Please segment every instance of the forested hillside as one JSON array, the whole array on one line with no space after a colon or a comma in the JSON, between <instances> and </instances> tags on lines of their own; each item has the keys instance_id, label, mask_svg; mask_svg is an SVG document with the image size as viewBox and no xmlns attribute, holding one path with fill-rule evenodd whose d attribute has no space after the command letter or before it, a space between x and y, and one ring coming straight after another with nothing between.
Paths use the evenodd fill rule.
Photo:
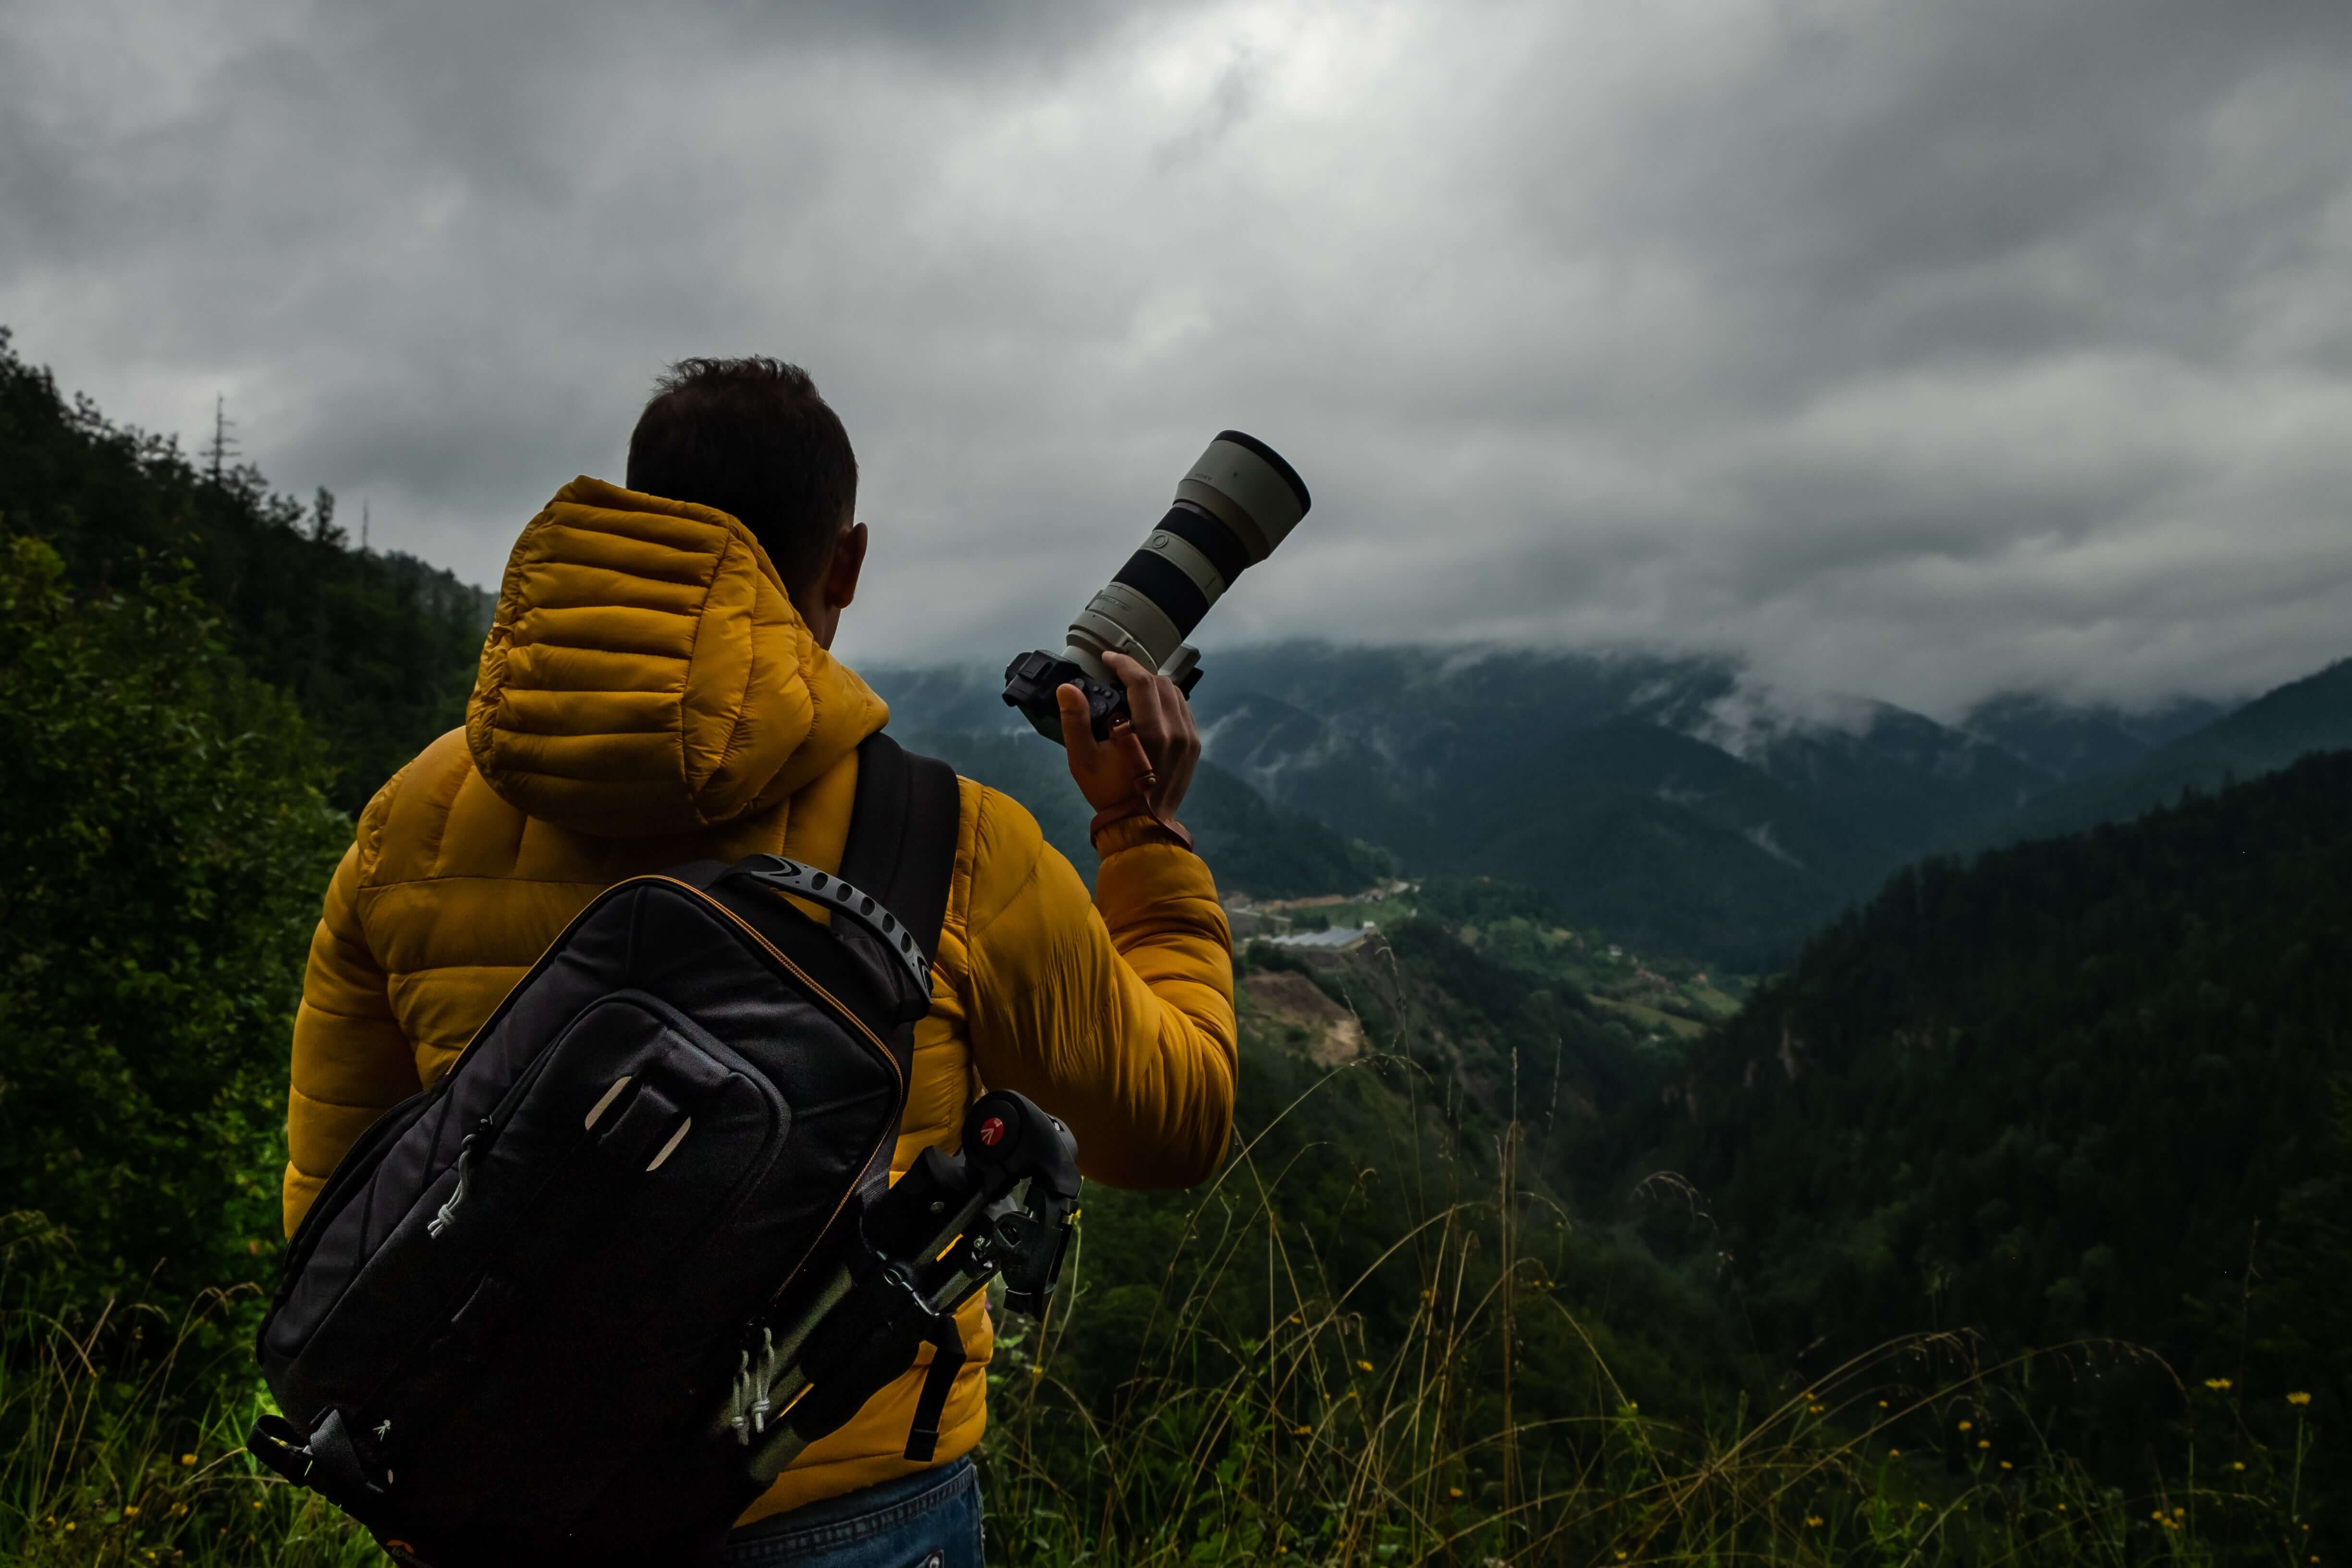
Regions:
<instances>
[{"instance_id":1,"label":"forested hillside","mask_svg":"<svg viewBox=\"0 0 2352 1568\"><path fill-rule=\"evenodd\" d=\"M0 327L0 529L50 541L65 563L65 585L87 596L136 589L143 579L186 583L219 619L228 649L251 673L289 693L327 750L330 799L351 812L430 739L461 719L495 598L407 555L357 548L324 489L307 506L271 492L250 466L226 467L217 477L191 460L174 441L110 424L89 399L66 400L47 371L24 363Z\"/></svg>"},{"instance_id":2,"label":"forested hillside","mask_svg":"<svg viewBox=\"0 0 2352 1568\"><path fill-rule=\"evenodd\" d=\"M1819 1369L1914 1328L1970 1328L2000 1354L2095 1337L2148 1347L2169 1371L2099 1357L2039 1385L2032 1412L2109 1468L2129 1466L2151 1440L2186 1444L2173 1376L2217 1393L2251 1443L2292 1447L2294 1424L2352 1417L2352 1319L2342 1273L2352 1217L2352 1154L2342 1110L2352 1051L2352 752L2335 752L2124 826L1905 870L1868 905L1813 938L1797 964L1699 1047L1669 1091L1618 1128L1637 1166L1673 1168L1706 1196L1707 1218L1653 1227L1661 1246L1729 1249L1747 1316L1770 1354ZM2352 1497L2352 1470L2329 1458L2329 1485Z\"/></svg>"}]
</instances>

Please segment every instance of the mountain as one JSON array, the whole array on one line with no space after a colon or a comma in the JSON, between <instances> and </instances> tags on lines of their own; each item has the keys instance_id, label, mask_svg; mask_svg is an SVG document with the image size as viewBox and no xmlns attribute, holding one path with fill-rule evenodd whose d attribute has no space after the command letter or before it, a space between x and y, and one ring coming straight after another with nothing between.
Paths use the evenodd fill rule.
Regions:
<instances>
[{"instance_id":1,"label":"mountain","mask_svg":"<svg viewBox=\"0 0 2352 1568\"><path fill-rule=\"evenodd\" d=\"M2108 704L2070 704L2042 693L2003 693L1979 703L1963 716L1959 729L1990 742L2062 781L2121 771L2151 751L2226 716L2228 706L2208 700L2179 697L2144 710L2129 710Z\"/></svg>"},{"instance_id":2,"label":"mountain","mask_svg":"<svg viewBox=\"0 0 2352 1568\"><path fill-rule=\"evenodd\" d=\"M1653 1226L1659 1247L1730 1253L1744 1308L1766 1351L1820 1369L1913 1330L1967 1326L1986 1336L1988 1356L2096 1334L2153 1348L2190 1388L2211 1377L2260 1395L2260 1435L2293 1443L2282 1391L2323 1389L2334 1420L2352 1412L2352 1351L2273 1308L2298 1287L2352 1330L2322 1276L2352 1220L2352 1155L2330 1110L2331 1085L2352 1085L2352 765L2341 751L2122 826L1903 870L1867 906L1835 921L1727 1026L1696 1046L1683 1076L1660 1097L1627 1104L1623 1178L1671 1167L1706 1196L1707 1225ZM2179 1407L2169 1375L2095 1358L2043 1383L2041 1411L2080 1453L2085 1425L2113 1434L2123 1463L2146 1426Z\"/></svg>"},{"instance_id":3,"label":"mountain","mask_svg":"<svg viewBox=\"0 0 2352 1568\"><path fill-rule=\"evenodd\" d=\"M2066 833L2101 822L2122 821L2178 800L2186 792L2209 793L2280 769L2309 752L2352 747L2352 659L2346 658L2311 676L2279 687L2223 717L2170 741L2118 770L2076 780L2042 796L2014 816L1990 825L1977 842L2000 843Z\"/></svg>"},{"instance_id":4,"label":"mountain","mask_svg":"<svg viewBox=\"0 0 2352 1568\"><path fill-rule=\"evenodd\" d=\"M1749 972L1783 963L1805 933L1912 858L1980 836L2071 776L2129 762L2218 709L2185 702L2143 716L2018 696L1984 704L1956 728L1884 702L1857 699L1798 703L1757 687L1728 659L1637 653L1282 645L1215 653L1194 696L1209 759L1274 805L1330 826L1339 839L1383 847L1408 874L1503 876L1549 893L1566 918L1651 951L1671 951ZM1001 702L992 671L960 669L885 670L868 677L892 703L896 723L931 732L1017 733L1022 724Z\"/></svg>"},{"instance_id":5,"label":"mountain","mask_svg":"<svg viewBox=\"0 0 2352 1568\"><path fill-rule=\"evenodd\" d=\"M1390 847L1409 873L1503 875L1549 891L1570 918L1634 942L1750 971L1784 962L1805 932L1893 869L1966 826L2003 815L2057 780L1993 742L1887 704L1857 700L1797 709L1749 689L1737 667L1721 659L1507 650L1349 649L1292 645L1219 654L1196 695L1210 754L1278 802L1309 811L1349 836Z\"/></svg>"}]
</instances>

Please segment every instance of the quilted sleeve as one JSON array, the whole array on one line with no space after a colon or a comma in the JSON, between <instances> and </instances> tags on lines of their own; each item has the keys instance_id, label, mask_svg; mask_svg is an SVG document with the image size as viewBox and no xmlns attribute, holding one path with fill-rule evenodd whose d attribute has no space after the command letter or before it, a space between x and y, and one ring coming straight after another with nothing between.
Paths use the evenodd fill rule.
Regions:
<instances>
[{"instance_id":1,"label":"quilted sleeve","mask_svg":"<svg viewBox=\"0 0 2352 1568\"><path fill-rule=\"evenodd\" d=\"M1096 841L1103 858L1093 900L1067 859L1046 844L1028 812L993 791L981 791L968 923L971 995L966 1001L974 1066L982 1083L1025 1093L1071 1125L1087 1177L1124 1188L1192 1185L1215 1171L1230 1139L1238 1072L1229 930L1206 864L1146 818L1113 824Z\"/></svg>"},{"instance_id":2,"label":"quilted sleeve","mask_svg":"<svg viewBox=\"0 0 2352 1568\"><path fill-rule=\"evenodd\" d=\"M348 848L330 883L320 921L310 944L302 995L294 1026L288 1121L289 1157L282 1185L283 1225L289 1237L340 1158L382 1112L420 1089L413 1048L394 1019L384 972L377 963L362 929L356 902L361 877L361 847Z\"/></svg>"}]
</instances>

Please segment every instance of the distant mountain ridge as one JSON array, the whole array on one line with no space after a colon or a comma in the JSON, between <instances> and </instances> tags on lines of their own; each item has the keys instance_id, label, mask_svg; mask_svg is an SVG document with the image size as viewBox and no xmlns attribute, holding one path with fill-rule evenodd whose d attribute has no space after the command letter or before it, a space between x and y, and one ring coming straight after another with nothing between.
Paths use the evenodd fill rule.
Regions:
<instances>
[{"instance_id":1,"label":"distant mountain ridge","mask_svg":"<svg viewBox=\"0 0 2352 1568\"><path fill-rule=\"evenodd\" d=\"M2345 658L2308 677L2282 686L2206 725L2179 735L2112 772L2079 778L2037 799L2013 817L1991 826L1982 842L2004 843L2057 836L2100 823L2125 820L2177 802L2184 793L2206 794L2282 769L2312 752L2352 748L2352 660Z\"/></svg>"},{"instance_id":2,"label":"distant mountain ridge","mask_svg":"<svg viewBox=\"0 0 2352 1568\"><path fill-rule=\"evenodd\" d=\"M1328 826L1339 840L1384 847L1407 874L1488 875L1547 892L1568 917L1632 943L1752 972L1785 963L1807 933L1918 857L2042 835L2137 814L2195 789L2271 771L2308 752L2352 742L2352 666L2340 666L2235 710L2201 700L2176 700L2141 712L2016 693L1981 702L1954 725L1867 698L1800 702L1756 687L1734 660L1707 657L1291 644L1215 653L1194 696L1210 760L1271 803ZM932 669L868 674L910 728L986 733L1020 728L986 669Z\"/></svg>"}]
</instances>

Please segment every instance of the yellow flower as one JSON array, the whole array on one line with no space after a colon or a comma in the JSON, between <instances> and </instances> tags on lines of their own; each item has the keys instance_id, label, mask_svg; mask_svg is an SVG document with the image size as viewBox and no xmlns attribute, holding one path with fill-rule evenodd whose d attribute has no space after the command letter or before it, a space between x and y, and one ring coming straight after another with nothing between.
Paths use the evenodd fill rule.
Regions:
<instances>
[{"instance_id":1,"label":"yellow flower","mask_svg":"<svg viewBox=\"0 0 2352 1568\"><path fill-rule=\"evenodd\" d=\"M2231 1468L2235 1471L2242 1471L2246 1468L2243 1461L2233 1461Z\"/></svg>"},{"instance_id":2,"label":"yellow flower","mask_svg":"<svg viewBox=\"0 0 2352 1568\"><path fill-rule=\"evenodd\" d=\"M1819 1415L1823 1413L1823 1406L1816 1404L1808 1405L1809 1414Z\"/></svg>"},{"instance_id":3,"label":"yellow flower","mask_svg":"<svg viewBox=\"0 0 2352 1568\"><path fill-rule=\"evenodd\" d=\"M2062 1502L2056 1505L2059 1511L2065 1511L2067 1508L2066 1504Z\"/></svg>"},{"instance_id":4,"label":"yellow flower","mask_svg":"<svg viewBox=\"0 0 2352 1568\"><path fill-rule=\"evenodd\" d=\"M1808 1528L1820 1528L1825 1522L1821 1516L1813 1516L1810 1515L1805 1517L1805 1523Z\"/></svg>"},{"instance_id":5,"label":"yellow flower","mask_svg":"<svg viewBox=\"0 0 2352 1568\"><path fill-rule=\"evenodd\" d=\"M1929 1510L1930 1505L1923 1500L1916 1503L1916 1509L1920 1511L1926 1511Z\"/></svg>"},{"instance_id":6,"label":"yellow flower","mask_svg":"<svg viewBox=\"0 0 2352 1568\"><path fill-rule=\"evenodd\" d=\"M1899 1458L1902 1451L1898 1448L1889 1448L1887 1457L1890 1458Z\"/></svg>"},{"instance_id":7,"label":"yellow flower","mask_svg":"<svg viewBox=\"0 0 2352 1568\"><path fill-rule=\"evenodd\" d=\"M2000 1462L2000 1468L2005 1470L2012 1469L2014 1465L2010 1461L2004 1460Z\"/></svg>"},{"instance_id":8,"label":"yellow flower","mask_svg":"<svg viewBox=\"0 0 2352 1568\"><path fill-rule=\"evenodd\" d=\"M1374 1370L1372 1363L1365 1360L1360 1360L1356 1364L1360 1370L1368 1373Z\"/></svg>"},{"instance_id":9,"label":"yellow flower","mask_svg":"<svg viewBox=\"0 0 2352 1568\"><path fill-rule=\"evenodd\" d=\"M2233 1385L2229 1378L2211 1378L2205 1380L2205 1385L2210 1390L2218 1392L2226 1391Z\"/></svg>"},{"instance_id":10,"label":"yellow flower","mask_svg":"<svg viewBox=\"0 0 2352 1568\"><path fill-rule=\"evenodd\" d=\"M1989 1449L1991 1446L1989 1439L1979 1439L1977 1445L1979 1449Z\"/></svg>"},{"instance_id":11,"label":"yellow flower","mask_svg":"<svg viewBox=\"0 0 2352 1568\"><path fill-rule=\"evenodd\" d=\"M1625 1561L1628 1555L1625 1551L1620 1550L1614 1552L1615 1561Z\"/></svg>"},{"instance_id":12,"label":"yellow flower","mask_svg":"<svg viewBox=\"0 0 2352 1568\"><path fill-rule=\"evenodd\" d=\"M1879 1400L1876 1406L1881 1409L1885 1409L1888 1408L1888 1402L1885 1400Z\"/></svg>"},{"instance_id":13,"label":"yellow flower","mask_svg":"<svg viewBox=\"0 0 2352 1568\"><path fill-rule=\"evenodd\" d=\"M1958 1430L1964 1432L1973 1430L1973 1425L1971 1421L1963 1419L1958 1425Z\"/></svg>"},{"instance_id":14,"label":"yellow flower","mask_svg":"<svg viewBox=\"0 0 2352 1568\"><path fill-rule=\"evenodd\" d=\"M2292 1392L2285 1396L2290 1405L2305 1406L2311 1403L2312 1395L2307 1392Z\"/></svg>"},{"instance_id":15,"label":"yellow flower","mask_svg":"<svg viewBox=\"0 0 2352 1568\"><path fill-rule=\"evenodd\" d=\"M77 1528L77 1522L69 1521L63 1527L66 1531L74 1531Z\"/></svg>"},{"instance_id":16,"label":"yellow flower","mask_svg":"<svg viewBox=\"0 0 2352 1568\"><path fill-rule=\"evenodd\" d=\"M196 1456L192 1453L182 1455L180 1461L183 1467L193 1466L196 1461Z\"/></svg>"},{"instance_id":17,"label":"yellow flower","mask_svg":"<svg viewBox=\"0 0 2352 1568\"><path fill-rule=\"evenodd\" d=\"M1460 1499L1465 1494L1461 1487L1449 1487L1449 1497L1455 1499Z\"/></svg>"},{"instance_id":18,"label":"yellow flower","mask_svg":"<svg viewBox=\"0 0 2352 1568\"><path fill-rule=\"evenodd\" d=\"M1302 1425L1295 1427L1294 1436L1307 1436L1311 1434L1311 1426Z\"/></svg>"}]
</instances>

